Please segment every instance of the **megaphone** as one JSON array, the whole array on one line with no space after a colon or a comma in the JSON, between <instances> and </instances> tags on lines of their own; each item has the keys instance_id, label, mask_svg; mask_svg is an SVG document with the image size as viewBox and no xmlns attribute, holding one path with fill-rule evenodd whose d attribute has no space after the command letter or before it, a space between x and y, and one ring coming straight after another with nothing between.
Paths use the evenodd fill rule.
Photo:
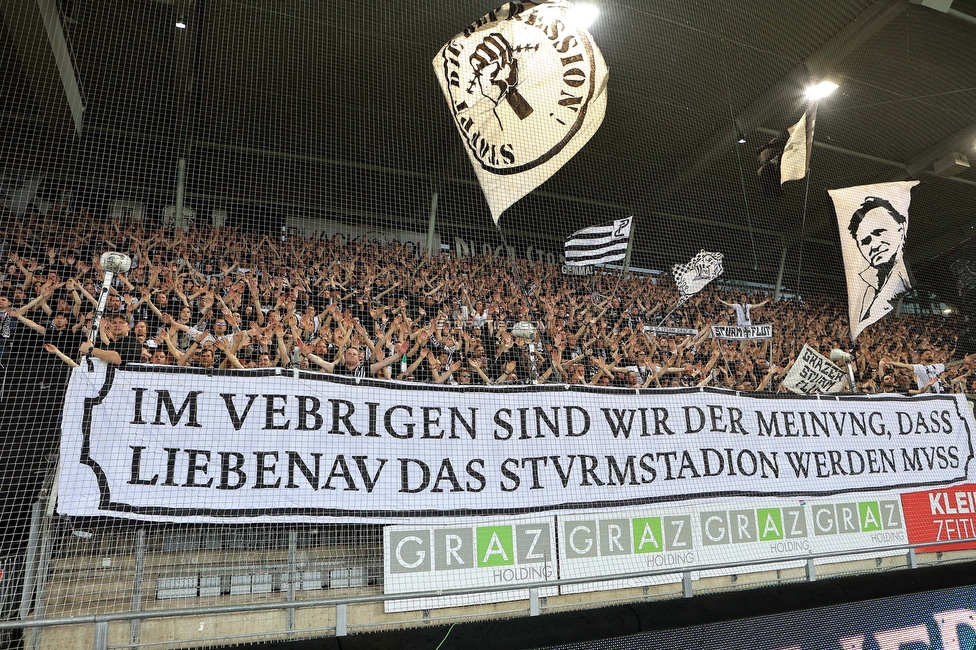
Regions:
<instances>
[{"instance_id":1,"label":"megaphone","mask_svg":"<svg viewBox=\"0 0 976 650\"><path fill-rule=\"evenodd\" d=\"M852 362L854 357L851 354L839 349L832 349L830 353L830 358L832 362L846 364L850 392L856 392L856 384Z\"/></svg>"},{"instance_id":2,"label":"megaphone","mask_svg":"<svg viewBox=\"0 0 976 650\"><path fill-rule=\"evenodd\" d=\"M127 254L116 252L104 252L100 258L100 264L105 272L114 274L121 273L125 273L130 270L132 262L131 258Z\"/></svg>"},{"instance_id":3,"label":"megaphone","mask_svg":"<svg viewBox=\"0 0 976 650\"><path fill-rule=\"evenodd\" d=\"M97 304L92 325L88 335L89 341L94 345L98 335L100 322L103 316L112 281L115 275L119 273L126 273L131 269L132 261L130 257L124 253L109 251L102 254L99 261L104 273L103 283ZM92 369L91 363L88 370Z\"/></svg>"},{"instance_id":4,"label":"megaphone","mask_svg":"<svg viewBox=\"0 0 976 650\"><path fill-rule=\"evenodd\" d=\"M832 349L830 353L830 357L831 361L845 363L850 363L853 359L852 355L839 349Z\"/></svg>"},{"instance_id":5,"label":"megaphone","mask_svg":"<svg viewBox=\"0 0 976 650\"><path fill-rule=\"evenodd\" d=\"M532 322L526 321L520 321L515 323L511 330L512 336L515 338L522 338L529 342L535 342L537 337L537 327Z\"/></svg>"}]
</instances>

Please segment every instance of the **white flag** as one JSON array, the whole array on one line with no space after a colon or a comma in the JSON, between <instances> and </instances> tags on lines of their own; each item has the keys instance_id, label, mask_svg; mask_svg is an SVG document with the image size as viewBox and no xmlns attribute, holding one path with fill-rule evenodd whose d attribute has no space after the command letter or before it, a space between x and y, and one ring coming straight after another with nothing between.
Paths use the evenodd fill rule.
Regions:
<instances>
[{"instance_id":1,"label":"white flag","mask_svg":"<svg viewBox=\"0 0 976 650\"><path fill-rule=\"evenodd\" d=\"M608 224L588 228L572 233L565 243L564 250L567 266L584 266L608 263L623 260L625 256L631 232L632 216L624 219L620 219Z\"/></svg>"},{"instance_id":2,"label":"white flag","mask_svg":"<svg viewBox=\"0 0 976 650\"><path fill-rule=\"evenodd\" d=\"M579 151L599 128L605 114L607 67L590 34L583 28L574 26L565 2L543 3L508 3L483 17L448 42L433 60L434 69L455 123L486 198L495 224L506 209L548 179Z\"/></svg>"},{"instance_id":3,"label":"white flag","mask_svg":"<svg viewBox=\"0 0 976 650\"><path fill-rule=\"evenodd\" d=\"M920 181L902 181L852 187L828 191L833 201L839 229L848 290L850 329L854 340L862 330L893 310L892 300L910 288L909 276L903 260L903 249L908 230L908 220L911 190Z\"/></svg>"},{"instance_id":4,"label":"white flag","mask_svg":"<svg viewBox=\"0 0 976 650\"><path fill-rule=\"evenodd\" d=\"M805 344L783 381L783 385L792 392L799 394L813 394L818 393L827 394L841 392L847 386L848 380L846 373L831 362L829 358Z\"/></svg>"},{"instance_id":5,"label":"white flag","mask_svg":"<svg viewBox=\"0 0 976 650\"><path fill-rule=\"evenodd\" d=\"M798 180L803 178L808 174L815 127L817 108L816 102L806 111L797 124L788 129L790 136L784 148L780 162L780 177L781 184L791 180Z\"/></svg>"},{"instance_id":6,"label":"white flag","mask_svg":"<svg viewBox=\"0 0 976 650\"><path fill-rule=\"evenodd\" d=\"M722 253L707 252L703 249L686 264L677 264L673 266L672 271L676 284L682 299L686 299L697 293L706 285L724 272L723 263L724 257Z\"/></svg>"}]
</instances>

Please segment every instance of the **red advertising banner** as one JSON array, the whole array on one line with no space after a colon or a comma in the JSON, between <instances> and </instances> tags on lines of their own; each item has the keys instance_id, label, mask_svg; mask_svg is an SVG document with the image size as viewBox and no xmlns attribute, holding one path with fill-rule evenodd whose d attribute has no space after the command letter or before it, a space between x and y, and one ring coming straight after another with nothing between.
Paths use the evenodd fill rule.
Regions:
<instances>
[{"instance_id":1,"label":"red advertising banner","mask_svg":"<svg viewBox=\"0 0 976 650\"><path fill-rule=\"evenodd\" d=\"M910 543L943 542L976 538L976 484L962 484L962 485L919 492L901 494L906 526ZM942 551L976 549L976 540L953 544L947 544L919 550L928 551Z\"/></svg>"}]
</instances>

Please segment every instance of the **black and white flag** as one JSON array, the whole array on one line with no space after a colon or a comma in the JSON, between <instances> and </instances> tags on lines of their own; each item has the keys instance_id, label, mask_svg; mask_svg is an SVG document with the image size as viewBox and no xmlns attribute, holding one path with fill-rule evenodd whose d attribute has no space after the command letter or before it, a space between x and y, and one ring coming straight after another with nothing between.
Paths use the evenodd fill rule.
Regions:
<instances>
[{"instance_id":1,"label":"black and white flag","mask_svg":"<svg viewBox=\"0 0 976 650\"><path fill-rule=\"evenodd\" d=\"M833 201L837 219L847 281L851 335L853 340L866 328L893 310L892 301L910 288L909 275L903 259L903 249L907 234L911 189L920 181L900 181L859 186L828 191Z\"/></svg>"},{"instance_id":2,"label":"black and white flag","mask_svg":"<svg viewBox=\"0 0 976 650\"><path fill-rule=\"evenodd\" d=\"M804 114L796 124L788 129L789 136L780 159L780 183L804 178L808 173L812 149L817 110L817 106L815 102Z\"/></svg>"},{"instance_id":3,"label":"black and white flag","mask_svg":"<svg viewBox=\"0 0 976 650\"><path fill-rule=\"evenodd\" d=\"M673 266L672 272L682 300L686 300L700 291L706 285L724 272L723 263L724 257L722 253L707 252L703 249L686 264L677 264Z\"/></svg>"},{"instance_id":4,"label":"black and white flag","mask_svg":"<svg viewBox=\"0 0 976 650\"><path fill-rule=\"evenodd\" d=\"M818 393L831 394L841 392L847 386L848 380L846 373L831 362L831 360L806 344L801 350L796 360L792 363L788 372L782 383L791 392L799 394L814 394Z\"/></svg>"},{"instance_id":5,"label":"black and white flag","mask_svg":"<svg viewBox=\"0 0 976 650\"><path fill-rule=\"evenodd\" d=\"M551 177L585 145L602 123L607 101L606 86L608 69L589 31L573 22L568 2L511 2L485 15L451 39L437 54L432 63L454 121L484 193L495 224L506 209Z\"/></svg>"},{"instance_id":6,"label":"black and white flag","mask_svg":"<svg viewBox=\"0 0 976 650\"><path fill-rule=\"evenodd\" d=\"M803 179L809 172L810 160L812 151L817 109L817 104L813 104L796 124L781 132L758 150L758 159L759 167L757 171L763 192L771 196L782 196L782 186L786 181Z\"/></svg>"},{"instance_id":7,"label":"black and white flag","mask_svg":"<svg viewBox=\"0 0 976 650\"><path fill-rule=\"evenodd\" d=\"M625 256L631 232L632 217L616 220L609 224L587 228L573 233L565 243L565 250L566 266L584 266L608 263L623 260Z\"/></svg>"}]
</instances>

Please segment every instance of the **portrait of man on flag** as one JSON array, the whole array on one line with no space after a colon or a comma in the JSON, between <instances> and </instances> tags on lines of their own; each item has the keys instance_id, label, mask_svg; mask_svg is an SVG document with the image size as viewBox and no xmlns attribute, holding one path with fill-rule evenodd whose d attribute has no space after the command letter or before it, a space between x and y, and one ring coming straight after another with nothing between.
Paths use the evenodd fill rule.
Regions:
<instances>
[{"instance_id":1,"label":"portrait of man on flag","mask_svg":"<svg viewBox=\"0 0 976 650\"><path fill-rule=\"evenodd\" d=\"M911 199L911 190L919 181L904 181L861 186L828 191L834 203L847 279L850 325L852 340L867 327L876 322L894 309L892 301L911 287L910 279L903 257L908 228L908 210Z\"/></svg>"}]
</instances>

